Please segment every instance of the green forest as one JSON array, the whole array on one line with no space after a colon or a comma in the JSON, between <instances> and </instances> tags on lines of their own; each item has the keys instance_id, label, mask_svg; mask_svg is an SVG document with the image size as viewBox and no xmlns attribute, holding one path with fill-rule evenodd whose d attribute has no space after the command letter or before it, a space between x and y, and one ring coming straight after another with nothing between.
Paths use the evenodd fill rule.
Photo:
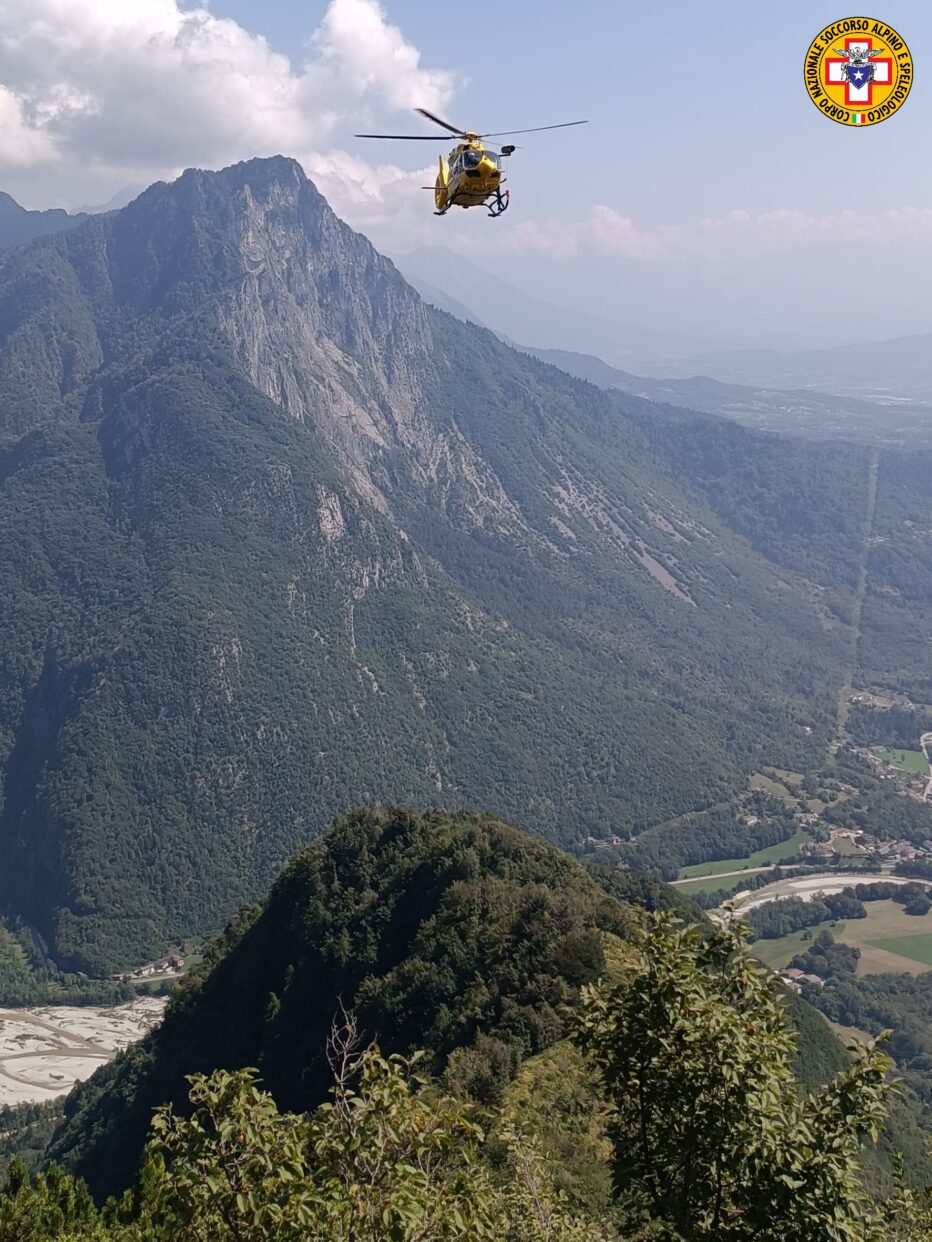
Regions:
<instances>
[{"instance_id":1,"label":"green forest","mask_svg":"<svg viewBox=\"0 0 932 1242\"><path fill-rule=\"evenodd\" d=\"M264 1013L240 1009L239 1018L265 1067L239 1066L215 1044L220 1068L195 1071L209 1049L188 1047L177 1099L148 1116L112 1187L100 1184L106 1161L94 1161L96 1192L56 1163L35 1175L14 1158L0 1184L0 1238L6 1242L163 1242L293 1240L503 1242L799 1242L908 1242L932 1227L932 1196L914 1182L931 1172L889 1154L901 1138L890 1057L874 1045L841 1052L824 1025L811 1026L751 957L735 929L686 924L665 902L661 884L609 868L597 877L553 849L491 818L394 812L345 820L289 865L264 909L251 912L216 945L210 968L174 1005L164 1029L177 1042L194 1005L205 1019L230 966L264 954L293 959L285 996L272 991ZM270 1081L294 1053L277 1028L296 991L341 968L348 983L359 975L351 949L367 944L369 972L351 998L387 1018L377 1046L359 1016L327 988L327 1003L302 1046L310 1078ZM83 1121L100 1157L98 1124L113 1126L145 1079L166 1063L157 1031L141 1060L131 1051ZM816 1090L804 1090L797 1070L814 1033L830 1054ZM427 1023L414 1051L387 1051L403 1029L416 993ZM466 968L474 981L466 996L453 977ZM537 934L520 954L532 907Z\"/></svg>"},{"instance_id":2,"label":"green forest","mask_svg":"<svg viewBox=\"0 0 932 1242\"><path fill-rule=\"evenodd\" d=\"M0 920L0 1006L15 1007L56 1004L93 1005L111 1005L130 1000L136 992L123 982L89 977L83 974L68 973L57 968L43 951L28 928L14 922L7 927Z\"/></svg>"},{"instance_id":3,"label":"green forest","mask_svg":"<svg viewBox=\"0 0 932 1242\"><path fill-rule=\"evenodd\" d=\"M923 1126L932 1130L932 973L926 972L918 975L867 975L856 978L846 973L833 975L822 989L806 989L807 998L833 1021L874 1034L884 1031L891 1031L887 1045L905 1082Z\"/></svg>"}]
</instances>

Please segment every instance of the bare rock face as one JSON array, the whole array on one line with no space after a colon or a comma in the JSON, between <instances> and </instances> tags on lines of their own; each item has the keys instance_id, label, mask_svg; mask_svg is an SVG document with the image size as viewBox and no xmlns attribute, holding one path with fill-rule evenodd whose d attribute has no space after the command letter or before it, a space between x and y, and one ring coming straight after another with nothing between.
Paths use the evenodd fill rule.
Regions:
<instances>
[{"instance_id":1,"label":"bare rock face","mask_svg":"<svg viewBox=\"0 0 932 1242\"><path fill-rule=\"evenodd\" d=\"M323 435L366 499L385 511L389 504L376 480L378 458L391 447L416 448L431 437L428 422L420 412L423 401L419 376L429 362L431 339L425 306L366 242L339 223L324 207L318 194L295 168L295 177L256 186L247 182L235 196L231 234L242 260L242 278L226 290L217 307L221 325L250 381L292 417L312 424Z\"/></svg>"},{"instance_id":2,"label":"bare rock face","mask_svg":"<svg viewBox=\"0 0 932 1242\"><path fill-rule=\"evenodd\" d=\"M386 459L397 458L409 480L435 491L441 503L452 488L465 488L474 523L506 529L521 527L521 519L492 471L482 463L455 425L443 426L443 412L432 409L424 390L424 378L432 372L433 341L428 310L415 291L401 279L393 265L333 215L297 165L291 165L290 174L266 181L253 177L238 189L232 201L231 240L241 259L242 275L225 290L217 306L221 327L250 381L290 416L313 426L326 440L362 497L382 512L392 512L391 484L386 471Z\"/></svg>"}]
</instances>

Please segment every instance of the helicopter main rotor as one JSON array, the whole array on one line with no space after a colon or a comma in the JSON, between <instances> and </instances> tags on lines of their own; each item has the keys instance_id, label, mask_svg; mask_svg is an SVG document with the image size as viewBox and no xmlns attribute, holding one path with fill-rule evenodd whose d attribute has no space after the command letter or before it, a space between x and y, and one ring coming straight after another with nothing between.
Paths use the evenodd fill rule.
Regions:
<instances>
[{"instance_id":1,"label":"helicopter main rotor","mask_svg":"<svg viewBox=\"0 0 932 1242\"><path fill-rule=\"evenodd\" d=\"M586 119L552 125L528 128L515 131L498 131L483 133L468 131L455 126L422 108L416 108L415 111L427 119L448 131L448 134L468 142L480 141L486 138L508 136L574 126L588 123ZM449 137L437 135L361 134L355 134L356 138L391 140L440 141L449 141Z\"/></svg>"}]
</instances>

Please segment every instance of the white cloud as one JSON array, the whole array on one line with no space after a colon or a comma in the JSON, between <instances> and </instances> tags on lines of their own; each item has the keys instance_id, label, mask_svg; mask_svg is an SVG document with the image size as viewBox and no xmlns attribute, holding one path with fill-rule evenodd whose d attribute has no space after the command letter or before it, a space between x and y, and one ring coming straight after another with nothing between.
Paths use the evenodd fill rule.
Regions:
<instances>
[{"instance_id":1,"label":"white cloud","mask_svg":"<svg viewBox=\"0 0 932 1242\"><path fill-rule=\"evenodd\" d=\"M426 146L424 167L412 173L393 164L391 146L351 144L351 131L394 125L415 105L445 111L457 83L451 72L422 65L419 52L390 21L380 0L331 0L308 42L306 62L298 66L234 21L214 16L206 7L180 7L186 0L0 0L0 174L3 186L32 207L103 201L127 185L141 188L154 179L173 177L186 166L219 167L243 158L280 152L297 156L339 213L387 248L437 242L437 227L424 186L433 183L435 149ZM504 227L484 229L481 244L491 254L542 254L564 260L578 255L605 256L641 263L739 258L818 247L907 245L927 247L932 240L932 209L907 208L868 215L847 211L822 215L787 209L755 214L742 211L677 225L644 227L613 207L598 205L574 221L530 220L511 214ZM442 223L444 245L462 249L476 245L475 213L454 213Z\"/></svg>"},{"instance_id":2,"label":"white cloud","mask_svg":"<svg viewBox=\"0 0 932 1242\"><path fill-rule=\"evenodd\" d=\"M293 154L318 167L348 194L365 181L346 153L325 153L362 121L419 105L439 109L449 101L454 85L451 74L421 66L419 53L388 20L378 0L332 0L311 40L308 62L299 68L232 20L215 17L205 8L181 8L176 0L28 0L0 0L0 157L0 167L31 171L17 180L41 197L52 183L64 188L72 201L92 195L106 196L129 181L140 184L176 173L188 165L216 167L255 155ZM406 175L392 168L379 174L389 188Z\"/></svg>"},{"instance_id":3,"label":"white cloud","mask_svg":"<svg viewBox=\"0 0 932 1242\"><path fill-rule=\"evenodd\" d=\"M311 41L316 56L306 68L305 87L317 102L335 89L342 98L356 100L370 95L393 109L403 110L420 105L432 110L442 108L452 96L453 78L448 72L421 68L419 51L406 41L401 31L388 23L384 10L373 0L333 0Z\"/></svg>"},{"instance_id":4,"label":"white cloud","mask_svg":"<svg viewBox=\"0 0 932 1242\"><path fill-rule=\"evenodd\" d=\"M48 139L27 122L21 102L17 96L4 86L0 86L0 170L31 166L36 162L48 158L51 153L51 145Z\"/></svg>"}]
</instances>

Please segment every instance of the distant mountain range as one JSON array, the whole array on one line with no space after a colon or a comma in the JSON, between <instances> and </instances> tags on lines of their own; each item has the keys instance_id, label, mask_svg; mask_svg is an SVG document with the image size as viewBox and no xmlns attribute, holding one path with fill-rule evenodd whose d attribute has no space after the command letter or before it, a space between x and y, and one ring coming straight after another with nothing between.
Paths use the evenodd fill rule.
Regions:
<instances>
[{"instance_id":1,"label":"distant mountain range","mask_svg":"<svg viewBox=\"0 0 932 1242\"><path fill-rule=\"evenodd\" d=\"M483 324L510 341L528 342L539 348L560 348L598 354L611 364L636 370L643 369L648 361L682 358L714 345L713 339L701 344L701 336L674 333L616 321L593 312L578 311L530 296L482 267L444 249L425 248L392 257L405 277L427 300L456 315Z\"/></svg>"},{"instance_id":2,"label":"distant mountain range","mask_svg":"<svg viewBox=\"0 0 932 1242\"><path fill-rule=\"evenodd\" d=\"M401 269L428 302L466 322L483 323L511 345L587 381L649 399L717 414L762 429L820 439L840 438L888 446L932 446L932 336L794 354L753 350L681 355L687 340L568 311L530 298L479 269L456 266L448 252L423 250L397 257ZM542 348L541 341L559 341L559 347ZM624 358L624 369L606 360ZM882 385L877 377L894 377ZM570 349L570 341L586 342Z\"/></svg>"},{"instance_id":3,"label":"distant mountain range","mask_svg":"<svg viewBox=\"0 0 932 1242\"><path fill-rule=\"evenodd\" d=\"M0 191L0 248L14 246L35 238L79 226L87 216L81 213L72 215L60 209L52 209L39 211L23 209L8 193Z\"/></svg>"},{"instance_id":4,"label":"distant mountain range","mask_svg":"<svg viewBox=\"0 0 932 1242\"><path fill-rule=\"evenodd\" d=\"M722 382L699 374L686 378L651 379L611 367L598 358L563 350L546 350L516 346L536 357L603 388L614 389L657 402L690 408L725 417L759 429L817 439L843 439L893 447L918 446L925 448L932 446L932 406L910 401L868 401L859 397L805 389L781 389Z\"/></svg>"},{"instance_id":5,"label":"distant mountain range","mask_svg":"<svg viewBox=\"0 0 932 1242\"><path fill-rule=\"evenodd\" d=\"M762 349L704 353L678 359L658 360L646 368L649 374L660 377L682 377L699 374L711 376L722 381L779 388L815 388L844 395L853 395L881 402L915 401L932 403L932 335L927 334L806 351L788 352Z\"/></svg>"}]
</instances>

